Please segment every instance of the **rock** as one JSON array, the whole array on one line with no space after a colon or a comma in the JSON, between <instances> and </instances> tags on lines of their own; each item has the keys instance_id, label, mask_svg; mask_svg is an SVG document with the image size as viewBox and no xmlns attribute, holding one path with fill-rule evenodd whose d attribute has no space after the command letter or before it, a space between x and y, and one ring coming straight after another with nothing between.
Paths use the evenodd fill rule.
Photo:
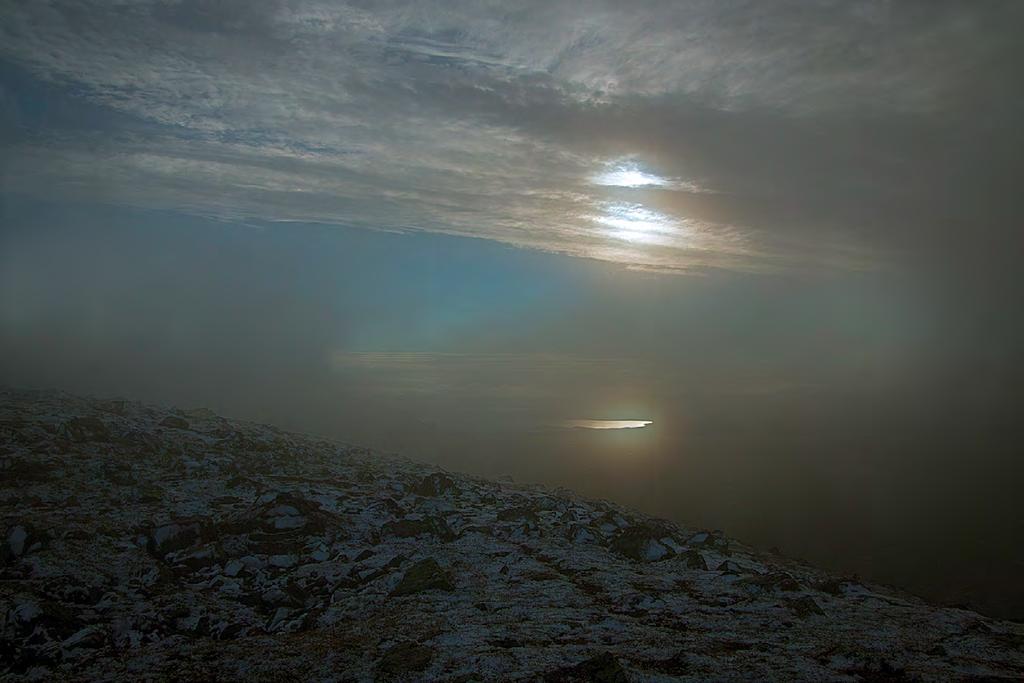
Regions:
<instances>
[{"instance_id":1,"label":"rock","mask_svg":"<svg viewBox=\"0 0 1024 683\"><path fill-rule=\"evenodd\" d=\"M377 668L377 680L389 680L409 674L425 671L434 657L434 650L430 647L412 642L406 641L393 646L383 654Z\"/></svg>"},{"instance_id":2,"label":"rock","mask_svg":"<svg viewBox=\"0 0 1024 683\"><path fill-rule=\"evenodd\" d=\"M716 567L716 571L724 574L737 575L743 573L743 569L735 562L731 560L725 560Z\"/></svg>"},{"instance_id":3,"label":"rock","mask_svg":"<svg viewBox=\"0 0 1024 683\"><path fill-rule=\"evenodd\" d=\"M185 430L189 429L190 426L188 421L178 416L173 415L169 415L159 422L160 426L174 429Z\"/></svg>"},{"instance_id":4,"label":"rock","mask_svg":"<svg viewBox=\"0 0 1024 683\"><path fill-rule=\"evenodd\" d=\"M726 555L730 554L728 539L719 531L703 531L693 535L686 541L686 545L692 547L697 547L709 550L713 550L721 554Z\"/></svg>"},{"instance_id":5,"label":"rock","mask_svg":"<svg viewBox=\"0 0 1024 683\"><path fill-rule=\"evenodd\" d=\"M415 462L251 424L174 411L192 425L188 430L156 426L170 411L129 403L112 413L82 398L12 399L0 390L0 492L8 511L0 528L0 552L8 563L0 569L0 680L246 679L373 680L654 680L848 680L874 678L914 680L1011 679L1024 669L1024 636L1018 625L927 604L881 586L859 587L814 568L737 543L733 550L721 532L691 532L605 502L556 495L542 486L508 486L438 470ZM66 428L78 414L99 416L114 439L72 443L64 433L91 440L88 424ZM879 666L880 657L893 658L893 667Z\"/></svg>"},{"instance_id":6,"label":"rock","mask_svg":"<svg viewBox=\"0 0 1024 683\"><path fill-rule=\"evenodd\" d=\"M241 637L247 630L245 624L241 623L222 622L210 631L218 640L229 640Z\"/></svg>"},{"instance_id":7,"label":"rock","mask_svg":"<svg viewBox=\"0 0 1024 683\"><path fill-rule=\"evenodd\" d=\"M834 596L842 595L847 589L856 587L860 585L857 581L847 578L831 577L815 584L815 589Z\"/></svg>"},{"instance_id":8,"label":"rock","mask_svg":"<svg viewBox=\"0 0 1024 683\"><path fill-rule=\"evenodd\" d=\"M263 592L259 599L266 605L274 607L288 605L295 605L296 601L292 595L279 588L275 587Z\"/></svg>"},{"instance_id":9,"label":"rock","mask_svg":"<svg viewBox=\"0 0 1024 683\"><path fill-rule=\"evenodd\" d=\"M128 404L128 401L117 399L111 399L97 402L96 407L102 411L117 415L124 415Z\"/></svg>"},{"instance_id":10,"label":"rock","mask_svg":"<svg viewBox=\"0 0 1024 683\"><path fill-rule=\"evenodd\" d=\"M444 474L439 472L428 475L421 480L413 487L412 492L419 496L428 497L434 497L441 496L455 488L455 483L451 478Z\"/></svg>"},{"instance_id":11,"label":"rock","mask_svg":"<svg viewBox=\"0 0 1024 683\"><path fill-rule=\"evenodd\" d=\"M179 631L194 637L199 636L206 636L209 632L209 619L208 615L201 613L194 613L177 620L177 627Z\"/></svg>"},{"instance_id":12,"label":"rock","mask_svg":"<svg viewBox=\"0 0 1024 683\"><path fill-rule=\"evenodd\" d=\"M145 453L154 453L159 451L162 444L160 437L151 432L133 428L122 434L118 439L119 442L133 447Z\"/></svg>"},{"instance_id":13,"label":"rock","mask_svg":"<svg viewBox=\"0 0 1024 683\"><path fill-rule=\"evenodd\" d=\"M287 516L279 516L272 521L274 530L284 530L299 529L305 526L307 522L306 518L300 515L291 515Z\"/></svg>"},{"instance_id":14,"label":"rock","mask_svg":"<svg viewBox=\"0 0 1024 683\"><path fill-rule=\"evenodd\" d=\"M112 625L112 641L115 646L120 649L133 649L141 646L143 638L142 632L136 629L132 620L123 618L115 619Z\"/></svg>"},{"instance_id":15,"label":"rock","mask_svg":"<svg viewBox=\"0 0 1024 683\"><path fill-rule=\"evenodd\" d=\"M266 628L267 632L272 632L280 628L291 613L290 609L286 607L278 607L267 623Z\"/></svg>"},{"instance_id":16,"label":"rock","mask_svg":"<svg viewBox=\"0 0 1024 683\"><path fill-rule=\"evenodd\" d=\"M687 568L702 570L700 571L708 571L708 566L706 561L701 553L695 550L691 550L684 554Z\"/></svg>"},{"instance_id":17,"label":"rock","mask_svg":"<svg viewBox=\"0 0 1024 683\"><path fill-rule=\"evenodd\" d=\"M771 572L767 574L750 577L743 580L743 585L754 590L767 591L792 592L801 590L802 586L789 574L785 572Z\"/></svg>"},{"instance_id":18,"label":"rock","mask_svg":"<svg viewBox=\"0 0 1024 683\"><path fill-rule=\"evenodd\" d=\"M245 570L254 573L262 569L267 566L266 561L254 555L247 555L238 559L244 566Z\"/></svg>"},{"instance_id":19,"label":"rock","mask_svg":"<svg viewBox=\"0 0 1024 683\"><path fill-rule=\"evenodd\" d=\"M7 542L8 548L12 556L16 558L21 556L25 551L28 538L28 533L24 526L19 525L12 528L7 535Z\"/></svg>"},{"instance_id":20,"label":"rock","mask_svg":"<svg viewBox=\"0 0 1024 683\"><path fill-rule=\"evenodd\" d=\"M222 555L215 548L207 547L184 555L165 556L165 560L170 561L177 565L182 565L194 572L219 564Z\"/></svg>"},{"instance_id":21,"label":"rock","mask_svg":"<svg viewBox=\"0 0 1024 683\"><path fill-rule=\"evenodd\" d=\"M857 667L849 668L844 672L860 681L868 681L878 683L892 682L893 683L904 682L908 683L918 680L916 676L910 676L905 669L892 664L883 658L880 658L877 663L869 662ZM1001 677L971 676L962 679L976 683L995 683L1001 681L1009 681L1014 679Z\"/></svg>"},{"instance_id":22,"label":"rock","mask_svg":"<svg viewBox=\"0 0 1024 683\"><path fill-rule=\"evenodd\" d=\"M147 539L147 549L153 554L159 557L163 557L172 552L189 548L198 543L202 535L202 524L197 521L188 521L182 520L154 527L149 533Z\"/></svg>"},{"instance_id":23,"label":"rock","mask_svg":"<svg viewBox=\"0 0 1024 683\"><path fill-rule=\"evenodd\" d=\"M390 595L395 597L415 594L430 590L454 591L454 585L448 572L441 568L433 558L426 558L415 563L407 570L395 588L391 591Z\"/></svg>"},{"instance_id":24,"label":"rock","mask_svg":"<svg viewBox=\"0 0 1024 683\"><path fill-rule=\"evenodd\" d=\"M604 535L611 535L629 526L629 522L622 515L610 510L607 510L592 522Z\"/></svg>"},{"instance_id":25,"label":"rock","mask_svg":"<svg viewBox=\"0 0 1024 683\"><path fill-rule=\"evenodd\" d=\"M43 615L43 611L38 603L31 599L25 599L14 603L16 604L9 610L5 618L6 624L19 631L25 632Z\"/></svg>"},{"instance_id":26,"label":"rock","mask_svg":"<svg viewBox=\"0 0 1024 683\"><path fill-rule=\"evenodd\" d=\"M350 579L358 585L369 583L381 577L391 573L391 570L396 569L406 562L406 558L401 555L396 555L383 565L376 569L364 567L358 565L352 568L349 574Z\"/></svg>"},{"instance_id":27,"label":"rock","mask_svg":"<svg viewBox=\"0 0 1024 683\"><path fill-rule=\"evenodd\" d=\"M70 441L83 443L92 441L103 442L110 440L110 433L103 421L96 417L89 416L73 418L65 423L62 428L63 435Z\"/></svg>"},{"instance_id":28,"label":"rock","mask_svg":"<svg viewBox=\"0 0 1024 683\"><path fill-rule=\"evenodd\" d=\"M784 604L799 617L803 618L814 615L823 615L824 613L818 604L809 596L788 600Z\"/></svg>"},{"instance_id":29,"label":"rock","mask_svg":"<svg viewBox=\"0 0 1024 683\"><path fill-rule=\"evenodd\" d=\"M425 535L433 535L445 541L453 540L455 535L443 519L435 518L408 518L393 520L385 524L381 530L383 534L403 538L410 538Z\"/></svg>"},{"instance_id":30,"label":"rock","mask_svg":"<svg viewBox=\"0 0 1024 683\"><path fill-rule=\"evenodd\" d=\"M691 666L685 651L681 650L673 655L664 659L645 662L645 667L653 669L661 673L676 676L684 675L690 672Z\"/></svg>"},{"instance_id":31,"label":"rock","mask_svg":"<svg viewBox=\"0 0 1024 683\"><path fill-rule=\"evenodd\" d=\"M504 509L498 512L497 517L497 521L525 521L531 524L537 524L539 520L536 510L528 506L522 505Z\"/></svg>"},{"instance_id":32,"label":"rock","mask_svg":"<svg viewBox=\"0 0 1024 683\"><path fill-rule=\"evenodd\" d=\"M273 555L268 558L268 562L271 566L279 568L287 568L295 566L298 562L298 557L295 555L285 554L283 555Z\"/></svg>"},{"instance_id":33,"label":"rock","mask_svg":"<svg viewBox=\"0 0 1024 683\"><path fill-rule=\"evenodd\" d=\"M590 658L573 666L561 668L546 674L543 680L547 683L629 683L628 674L617 657L610 653L606 652Z\"/></svg>"},{"instance_id":34,"label":"rock","mask_svg":"<svg viewBox=\"0 0 1024 683\"><path fill-rule=\"evenodd\" d=\"M277 504L265 511L262 516L273 530L286 530L300 528L306 525L306 519L295 506L287 504Z\"/></svg>"},{"instance_id":35,"label":"rock","mask_svg":"<svg viewBox=\"0 0 1024 683\"><path fill-rule=\"evenodd\" d=\"M29 553L41 549L47 538L46 534L24 524L18 524L9 529L0 553L4 564L14 561Z\"/></svg>"},{"instance_id":36,"label":"rock","mask_svg":"<svg viewBox=\"0 0 1024 683\"><path fill-rule=\"evenodd\" d=\"M603 542L603 538L599 532L586 526L579 524L572 524L567 531L567 538L574 543L583 544L597 544Z\"/></svg>"},{"instance_id":37,"label":"rock","mask_svg":"<svg viewBox=\"0 0 1024 683\"><path fill-rule=\"evenodd\" d=\"M319 504L288 492L265 491L249 509L235 511L218 526L222 534L251 534L261 530L267 534L282 538L291 538L299 535L317 533L322 531L332 524L332 516L320 508Z\"/></svg>"},{"instance_id":38,"label":"rock","mask_svg":"<svg viewBox=\"0 0 1024 683\"><path fill-rule=\"evenodd\" d=\"M613 551L637 562L652 562L666 559L674 554L672 548L660 538L661 534L656 530L641 525L637 525L623 530L613 538L608 547Z\"/></svg>"},{"instance_id":39,"label":"rock","mask_svg":"<svg viewBox=\"0 0 1024 683\"><path fill-rule=\"evenodd\" d=\"M180 411L184 416L197 420L211 420L218 421L223 420L215 412L207 408L193 408Z\"/></svg>"},{"instance_id":40,"label":"rock","mask_svg":"<svg viewBox=\"0 0 1024 683\"><path fill-rule=\"evenodd\" d=\"M62 647L69 650L79 648L95 648L102 647L106 640L105 635L100 627L95 625L91 625L81 629L63 641Z\"/></svg>"}]
</instances>

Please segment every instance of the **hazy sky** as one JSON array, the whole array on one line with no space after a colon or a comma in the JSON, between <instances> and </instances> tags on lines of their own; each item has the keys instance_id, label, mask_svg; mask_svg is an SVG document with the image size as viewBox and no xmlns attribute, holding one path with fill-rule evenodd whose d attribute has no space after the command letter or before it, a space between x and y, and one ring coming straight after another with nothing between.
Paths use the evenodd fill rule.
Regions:
<instances>
[{"instance_id":1,"label":"hazy sky","mask_svg":"<svg viewBox=\"0 0 1024 683\"><path fill-rule=\"evenodd\" d=\"M403 451L450 467L574 486L680 519L724 527L737 535L1009 614L1024 615L1024 519L1020 416L1024 231L1024 40L1024 3L951 1L425 2L228 1L0 2L0 377L4 382L197 405ZM565 419L653 419L651 427L618 434L565 430Z\"/></svg>"}]
</instances>

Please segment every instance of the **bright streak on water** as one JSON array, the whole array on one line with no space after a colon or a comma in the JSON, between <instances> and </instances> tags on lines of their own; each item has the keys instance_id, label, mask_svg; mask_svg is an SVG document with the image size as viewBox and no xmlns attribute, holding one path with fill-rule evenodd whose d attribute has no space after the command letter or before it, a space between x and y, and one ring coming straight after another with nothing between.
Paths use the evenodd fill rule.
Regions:
<instances>
[{"instance_id":1,"label":"bright streak on water","mask_svg":"<svg viewBox=\"0 0 1024 683\"><path fill-rule=\"evenodd\" d=\"M562 425L572 428L595 429L603 430L616 429L632 429L643 428L653 423L649 420L604 420L582 419L566 420Z\"/></svg>"}]
</instances>

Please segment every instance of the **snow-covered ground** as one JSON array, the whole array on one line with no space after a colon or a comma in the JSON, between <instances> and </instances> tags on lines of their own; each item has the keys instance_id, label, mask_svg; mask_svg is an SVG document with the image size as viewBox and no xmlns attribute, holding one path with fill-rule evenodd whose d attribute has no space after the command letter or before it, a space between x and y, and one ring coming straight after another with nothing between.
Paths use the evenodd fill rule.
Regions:
<instances>
[{"instance_id":1,"label":"snow-covered ground","mask_svg":"<svg viewBox=\"0 0 1024 683\"><path fill-rule=\"evenodd\" d=\"M439 680L656 681L681 680L1024 680L1024 627L963 610L935 607L897 591L834 576L780 556L765 555L710 530L690 529L566 492L482 480L310 436L222 418L204 410L180 411L121 401L97 401L58 393L10 392L0 393L0 554L0 676L41 680Z\"/></svg>"}]
</instances>

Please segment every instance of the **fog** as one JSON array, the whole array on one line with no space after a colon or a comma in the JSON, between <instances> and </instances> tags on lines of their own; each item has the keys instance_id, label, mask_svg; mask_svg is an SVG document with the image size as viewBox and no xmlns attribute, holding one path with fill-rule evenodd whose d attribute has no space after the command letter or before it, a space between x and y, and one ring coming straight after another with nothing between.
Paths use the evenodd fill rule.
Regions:
<instances>
[{"instance_id":1,"label":"fog","mask_svg":"<svg viewBox=\"0 0 1024 683\"><path fill-rule=\"evenodd\" d=\"M723 529L747 542L903 587L943 602L971 604L993 614L1021 617L1022 534L1018 346L1010 294L994 286L969 309L922 276L868 273L683 277L628 271L617 266L452 237L395 235L324 226L233 225L161 212L7 201L0 249L0 369L5 383L197 407L377 447L460 471L571 488L589 496L609 498L683 523ZM637 419L654 421L643 429L595 430L565 428L564 420Z\"/></svg>"},{"instance_id":2,"label":"fog","mask_svg":"<svg viewBox=\"0 0 1024 683\"><path fill-rule=\"evenodd\" d=\"M1024 467L1021 463L1024 215L1024 99L1020 90L1024 4L1017 2L750 2L743 0L618 3L338 2L0 2L0 383L198 407L393 451L461 471L571 488L690 524L716 527L751 543L997 615L1024 618ZM579 420L650 420L641 430L585 430L565 426Z\"/></svg>"}]
</instances>

